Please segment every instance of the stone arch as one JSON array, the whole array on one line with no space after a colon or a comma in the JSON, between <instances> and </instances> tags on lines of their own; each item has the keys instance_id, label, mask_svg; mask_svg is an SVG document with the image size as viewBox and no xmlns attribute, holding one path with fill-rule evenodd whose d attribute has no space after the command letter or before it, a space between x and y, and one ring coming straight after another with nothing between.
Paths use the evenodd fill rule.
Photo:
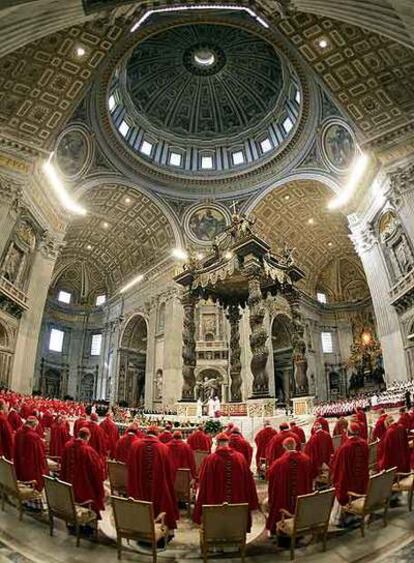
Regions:
<instances>
[{"instance_id":1,"label":"stone arch","mask_svg":"<svg viewBox=\"0 0 414 563\"><path fill-rule=\"evenodd\" d=\"M148 331L147 320L142 313L133 313L127 320L122 331L120 342L117 399L126 403L130 406L143 406L145 397L146 363L148 340Z\"/></svg>"},{"instance_id":2,"label":"stone arch","mask_svg":"<svg viewBox=\"0 0 414 563\"><path fill-rule=\"evenodd\" d=\"M216 379L216 391L220 401L224 401L226 397L226 389L225 389L228 384L228 379L226 370L221 366L197 366L195 370L196 388L196 395L200 396L198 389L199 389L198 385L206 379ZM204 396L204 400L208 399Z\"/></svg>"}]
</instances>

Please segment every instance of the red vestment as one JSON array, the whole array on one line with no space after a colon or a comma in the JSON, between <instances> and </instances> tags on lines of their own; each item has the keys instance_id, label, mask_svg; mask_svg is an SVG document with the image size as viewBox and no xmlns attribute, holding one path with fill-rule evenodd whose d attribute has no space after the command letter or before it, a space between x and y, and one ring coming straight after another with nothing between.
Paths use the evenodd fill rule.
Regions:
<instances>
[{"instance_id":1,"label":"red vestment","mask_svg":"<svg viewBox=\"0 0 414 563\"><path fill-rule=\"evenodd\" d=\"M260 459L266 457L266 451L269 443L273 437L273 436L277 434L276 430L270 426L266 426L256 434L255 441L257 449L256 452L256 465L259 469Z\"/></svg>"},{"instance_id":2,"label":"red vestment","mask_svg":"<svg viewBox=\"0 0 414 563\"><path fill-rule=\"evenodd\" d=\"M283 442L286 438L291 437L294 439L297 445L296 449L299 451L301 450L300 443L298 436L293 432L289 430L282 430L272 438L268 445L266 453L267 463L268 461L268 467L270 467L274 461L282 456L286 450L285 450L283 446Z\"/></svg>"},{"instance_id":3,"label":"red vestment","mask_svg":"<svg viewBox=\"0 0 414 563\"><path fill-rule=\"evenodd\" d=\"M229 440L229 446L233 449L242 453L247 463L250 468L253 453L253 449L249 442L241 435L236 433L231 433Z\"/></svg>"},{"instance_id":4,"label":"red vestment","mask_svg":"<svg viewBox=\"0 0 414 563\"><path fill-rule=\"evenodd\" d=\"M6 457L9 461L13 459L13 431L11 426L8 421L7 417L2 411L0 414L0 456Z\"/></svg>"},{"instance_id":5,"label":"red vestment","mask_svg":"<svg viewBox=\"0 0 414 563\"><path fill-rule=\"evenodd\" d=\"M128 461L128 494L136 499L153 502L154 518L162 512L166 513L165 521L168 529L176 529L176 521L179 517L178 509L174 489L174 485L168 447L162 443L155 436L150 435L136 441L132 444Z\"/></svg>"},{"instance_id":6,"label":"red vestment","mask_svg":"<svg viewBox=\"0 0 414 563\"><path fill-rule=\"evenodd\" d=\"M107 454L107 442L106 435L104 431L96 422L92 421L88 421L87 426L89 429L91 434L89 442L89 445L95 449L95 450L101 457L105 462Z\"/></svg>"},{"instance_id":7,"label":"red vestment","mask_svg":"<svg viewBox=\"0 0 414 563\"><path fill-rule=\"evenodd\" d=\"M168 430L164 430L158 437L160 442L166 444L172 440L173 438L173 434Z\"/></svg>"},{"instance_id":8,"label":"red vestment","mask_svg":"<svg viewBox=\"0 0 414 563\"><path fill-rule=\"evenodd\" d=\"M298 426L295 424L291 424L291 426L290 431L296 434L301 444L305 444L306 442L306 438L304 430L299 426Z\"/></svg>"},{"instance_id":9,"label":"red vestment","mask_svg":"<svg viewBox=\"0 0 414 563\"><path fill-rule=\"evenodd\" d=\"M53 423L50 430L50 434L49 455L53 457L62 457L63 451L65 445L70 439L70 435L68 431L67 425L65 421Z\"/></svg>"},{"instance_id":10,"label":"red vestment","mask_svg":"<svg viewBox=\"0 0 414 563\"><path fill-rule=\"evenodd\" d=\"M88 422L85 416L83 416L75 420L74 424L73 433L74 437L77 438L78 436L79 430L83 427L89 427Z\"/></svg>"},{"instance_id":11,"label":"red vestment","mask_svg":"<svg viewBox=\"0 0 414 563\"><path fill-rule=\"evenodd\" d=\"M284 509L293 514L295 513L296 501L297 496L307 494L312 492L311 462L307 455L296 451L285 451L285 453L273 463L269 470L268 475L269 482L268 488L269 513L266 524L266 528L275 534L276 524L281 518L280 510Z\"/></svg>"},{"instance_id":12,"label":"red vestment","mask_svg":"<svg viewBox=\"0 0 414 563\"><path fill-rule=\"evenodd\" d=\"M312 478L315 478L318 474L323 463L329 465L332 455L334 451L332 439L329 433L323 430L319 430L313 433L306 445L304 451L310 458L312 470Z\"/></svg>"},{"instance_id":13,"label":"red vestment","mask_svg":"<svg viewBox=\"0 0 414 563\"><path fill-rule=\"evenodd\" d=\"M112 460L115 456L115 452L117 443L119 439L119 431L117 426L111 418L107 417L101 422L100 426L104 431L106 435L107 443L107 448L109 451L109 455Z\"/></svg>"},{"instance_id":14,"label":"red vestment","mask_svg":"<svg viewBox=\"0 0 414 563\"><path fill-rule=\"evenodd\" d=\"M43 428L50 428L52 425L54 421L54 416L50 411L46 411L43 415L40 422L42 424Z\"/></svg>"},{"instance_id":15,"label":"red vestment","mask_svg":"<svg viewBox=\"0 0 414 563\"><path fill-rule=\"evenodd\" d=\"M22 418L26 420L32 413L32 407L28 404L23 402L20 408L20 414Z\"/></svg>"},{"instance_id":16,"label":"red vestment","mask_svg":"<svg viewBox=\"0 0 414 563\"><path fill-rule=\"evenodd\" d=\"M218 447L215 452L205 458L200 468L199 489L194 511L193 515L193 519L197 524L201 524L202 510L202 505L229 503L247 503L249 506L249 511L255 510L259 507L256 488L251 471L243 455L227 446L222 447ZM249 529L251 524L251 516L249 522Z\"/></svg>"},{"instance_id":17,"label":"red vestment","mask_svg":"<svg viewBox=\"0 0 414 563\"><path fill-rule=\"evenodd\" d=\"M23 425L23 421L20 415L16 410L13 409L9 411L8 416L8 421L14 431L16 431Z\"/></svg>"},{"instance_id":18,"label":"red vestment","mask_svg":"<svg viewBox=\"0 0 414 563\"><path fill-rule=\"evenodd\" d=\"M396 422L393 422L388 428L382 440L378 445L378 465L381 470L397 467L397 472L410 472L410 454L408 438L405 428Z\"/></svg>"},{"instance_id":19,"label":"red vestment","mask_svg":"<svg viewBox=\"0 0 414 563\"><path fill-rule=\"evenodd\" d=\"M409 431L411 427L411 418L409 414L410 413L405 412L406 413L401 413L399 418L398 423L402 425L407 431Z\"/></svg>"},{"instance_id":20,"label":"red vestment","mask_svg":"<svg viewBox=\"0 0 414 563\"><path fill-rule=\"evenodd\" d=\"M131 447L134 442L140 438L134 433L130 433L126 432L119 440L116 446L115 453L115 459L120 462L127 463Z\"/></svg>"},{"instance_id":21,"label":"red vestment","mask_svg":"<svg viewBox=\"0 0 414 563\"><path fill-rule=\"evenodd\" d=\"M346 430L348 425L346 419L340 417L337 421L333 430L333 436L343 435L343 434Z\"/></svg>"},{"instance_id":22,"label":"red vestment","mask_svg":"<svg viewBox=\"0 0 414 563\"><path fill-rule=\"evenodd\" d=\"M206 451L210 452L211 450L212 441L209 435L207 435L203 430L197 430L191 434L187 439L187 444L191 447L193 451Z\"/></svg>"},{"instance_id":23,"label":"red vestment","mask_svg":"<svg viewBox=\"0 0 414 563\"><path fill-rule=\"evenodd\" d=\"M356 436L352 436L347 439L345 443L339 447L335 453L332 465L333 482L336 490L336 497L341 505L345 505L349 501L348 492L354 492L360 494L365 494L367 489L369 478L368 462L369 458L368 443L363 439Z\"/></svg>"},{"instance_id":24,"label":"red vestment","mask_svg":"<svg viewBox=\"0 0 414 563\"><path fill-rule=\"evenodd\" d=\"M356 409L356 414L357 420L360 426L361 430L360 437L366 440L368 439L368 427L367 420L365 412L361 409Z\"/></svg>"},{"instance_id":25,"label":"red vestment","mask_svg":"<svg viewBox=\"0 0 414 563\"><path fill-rule=\"evenodd\" d=\"M315 433L315 424L318 423L320 424L323 430L329 434L330 433L329 424L327 420L323 417L321 416L317 418L316 419L310 433L313 434Z\"/></svg>"},{"instance_id":26,"label":"red vestment","mask_svg":"<svg viewBox=\"0 0 414 563\"><path fill-rule=\"evenodd\" d=\"M97 513L99 517L99 511L104 510L104 491L103 482L105 473L103 463L101 458L93 448L85 441L78 438L72 439L65 445L62 457L60 478L64 481L72 484L75 500L76 502L80 503L90 500L94 501L92 507Z\"/></svg>"},{"instance_id":27,"label":"red vestment","mask_svg":"<svg viewBox=\"0 0 414 563\"><path fill-rule=\"evenodd\" d=\"M43 489L44 483L43 475L49 473L46 459L44 443L34 429L25 425L16 432L14 444L14 456L13 456L17 479L21 481L36 481L36 488L40 491Z\"/></svg>"},{"instance_id":28,"label":"red vestment","mask_svg":"<svg viewBox=\"0 0 414 563\"><path fill-rule=\"evenodd\" d=\"M372 441L381 440L386 432L385 421L388 415L386 414L382 414L377 420L374 428L372 434L371 439Z\"/></svg>"},{"instance_id":29,"label":"red vestment","mask_svg":"<svg viewBox=\"0 0 414 563\"><path fill-rule=\"evenodd\" d=\"M191 475L192 479L196 479L196 470L194 453L190 446L181 439L175 439L173 438L167 445L169 452L169 457L171 464L173 475L173 481L175 482L176 473L178 469L182 469L186 468L191 470Z\"/></svg>"}]
</instances>

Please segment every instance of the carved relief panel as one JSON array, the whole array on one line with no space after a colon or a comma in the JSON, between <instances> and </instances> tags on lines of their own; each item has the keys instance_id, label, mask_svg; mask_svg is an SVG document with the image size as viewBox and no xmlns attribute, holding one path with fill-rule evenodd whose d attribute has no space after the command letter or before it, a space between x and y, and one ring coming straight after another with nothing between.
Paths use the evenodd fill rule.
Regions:
<instances>
[{"instance_id":1,"label":"carved relief panel","mask_svg":"<svg viewBox=\"0 0 414 563\"><path fill-rule=\"evenodd\" d=\"M378 230L379 238L391 279L395 282L400 278L409 273L414 267L414 252L409 240L401 223L394 210L388 210L383 213L378 222Z\"/></svg>"}]
</instances>

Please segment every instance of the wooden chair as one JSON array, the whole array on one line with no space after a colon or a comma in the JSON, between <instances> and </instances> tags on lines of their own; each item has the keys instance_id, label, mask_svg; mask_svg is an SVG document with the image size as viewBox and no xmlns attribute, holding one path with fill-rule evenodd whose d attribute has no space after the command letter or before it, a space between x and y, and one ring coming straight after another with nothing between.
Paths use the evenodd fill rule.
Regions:
<instances>
[{"instance_id":1,"label":"wooden chair","mask_svg":"<svg viewBox=\"0 0 414 563\"><path fill-rule=\"evenodd\" d=\"M127 465L124 463L116 461L107 461L107 465L110 485L111 494L121 496L128 497L127 486L128 475L127 470Z\"/></svg>"},{"instance_id":2,"label":"wooden chair","mask_svg":"<svg viewBox=\"0 0 414 563\"><path fill-rule=\"evenodd\" d=\"M154 563L157 561L157 543L163 538L166 546L169 531L164 521L165 517L165 513L161 513L155 519L154 516L152 502L138 501L131 498L127 499L115 496L111 496L111 500L113 509L117 538L118 559L122 558L122 539L141 541L151 544Z\"/></svg>"},{"instance_id":3,"label":"wooden chair","mask_svg":"<svg viewBox=\"0 0 414 563\"><path fill-rule=\"evenodd\" d=\"M174 487L176 498L178 502L185 502L187 505L187 512L189 517L191 517L191 503L193 499L192 479L191 474L191 470L186 468L180 468L177 470Z\"/></svg>"},{"instance_id":4,"label":"wooden chair","mask_svg":"<svg viewBox=\"0 0 414 563\"><path fill-rule=\"evenodd\" d=\"M53 474L58 476L60 474L61 466L61 457L57 456L48 456L47 459L47 463L49 471Z\"/></svg>"},{"instance_id":5,"label":"wooden chair","mask_svg":"<svg viewBox=\"0 0 414 563\"><path fill-rule=\"evenodd\" d=\"M45 476L45 489L49 515L50 535L53 536L54 524L54 518L58 518L75 527L76 535L76 546L79 547L80 541L80 526L89 525L94 527L95 531L95 538L97 541L98 525L97 515L91 508L92 501L90 500L80 503L75 503L74 495L72 485L53 477Z\"/></svg>"},{"instance_id":6,"label":"wooden chair","mask_svg":"<svg viewBox=\"0 0 414 563\"><path fill-rule=\"evenodd\" d=\"M341 446L342 440L342 436L340 435L336 435L335 437L334 435L332 439L333 443L334 451L335 451Z\"/></svg>"},{"instance_id":7,"label":"wooden chair","mask_svg":"<svg viewBox=\"0 0 414 563\"><path fill-rule=\"evenodd\" d=\"M194 453L195 458L196 472L197 478L199 474L199 470L203 461L209 454L209 452L207 451L196 450Z\"/></svg>"},{"instance_id":8,"label":"wooden chair","mask_svg":"<svg viewBox=\"0 0 414 563\"><path fill-rule=\"evenodd\" d=\"M384 510L383 516L384 528L387 524L387 513L393 485L396 473L396 468L388 469L370 477L367 492L365 495L355 493L351 491L348 492L349 498L348 504L343 507L344 511L361 517L361 536L365 537L365 517L379 510Z\"/></svg>"},{"instance_id":9,"label":"wooden chair","mask_svg":"<svg viewBox=\"0 0 414 563\"><path fill-rule=\"evenodd\" d=\"M277 523L276 530L277 535L282 535L290 537L291 541L290 554L291 561L295 556L295 550L296 540L299 536L310 533L315 536L322 535L323 551L326 551L326 542L329 520L334 500L335 492L334 488L320 492L318 491L305 495L297 496L296 506L294 515L283 509L281 511L282 515L282 519Z\"/></svg>"},{"instance_id":10,"label":"wooden chair","mask_svg":"<svg viewBox=\"0 0 414 563\"><path fill-rule=\"evenodd\" d=\"M397 472L396 476L396 480L392 487L392 491L396 493L407 492L408 494L408 509L411 513L412 509L412 505L414 489L414 472L407 473L403 473Z\"/></svg>"},{"instance_id":11,"label":"wooden chair","mask_svg":"<svg viewBox=\"0 0 414 563\"><path fill-rule=\"evenodd\" d=\"M18 504L19 514L19 520L22 520L23 516L23 502L36 501L41 499L41 493L35 489L36 481L22 482L17 480L13 462L12 462L2 457L0 459L0 489L2 500L2 511L5 511L5 503L6 495L15 498Z\"/></svg>"},{"instance_id":12,"label":"wooden chair","mask_svg":"<svg viewBox=\"0 0 414 563\"><path fill-rule=\"evenodd\" d=\"M376 442L369 443L368 448L369 446L369 469L370 473L377 473L378 469L377 463L378 449L378 441L374 441Z\"/></svg>"}]
</instances>

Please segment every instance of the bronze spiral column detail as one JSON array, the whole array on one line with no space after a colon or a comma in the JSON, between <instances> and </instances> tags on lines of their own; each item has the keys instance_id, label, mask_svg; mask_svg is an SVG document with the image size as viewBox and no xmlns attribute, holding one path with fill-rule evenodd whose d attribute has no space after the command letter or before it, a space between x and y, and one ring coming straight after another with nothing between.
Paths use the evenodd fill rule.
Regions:
<instances>
[{"instance_id":1,"label":"bronze spiral column detail","mask_svg":"<svg viewBox=\"0 0 414 563\"><path fill-rule=\"evenodd\" d=\"M182 401L194 401L195 376L194 373L196 365L195 317L195 312L196 298L190 293L188 293L182 297L182 304L184 309L183 326L182 338L183 340L183 347L182 351L183 365L182 372L183 378Z\"/></svg>"}]
</instances>

